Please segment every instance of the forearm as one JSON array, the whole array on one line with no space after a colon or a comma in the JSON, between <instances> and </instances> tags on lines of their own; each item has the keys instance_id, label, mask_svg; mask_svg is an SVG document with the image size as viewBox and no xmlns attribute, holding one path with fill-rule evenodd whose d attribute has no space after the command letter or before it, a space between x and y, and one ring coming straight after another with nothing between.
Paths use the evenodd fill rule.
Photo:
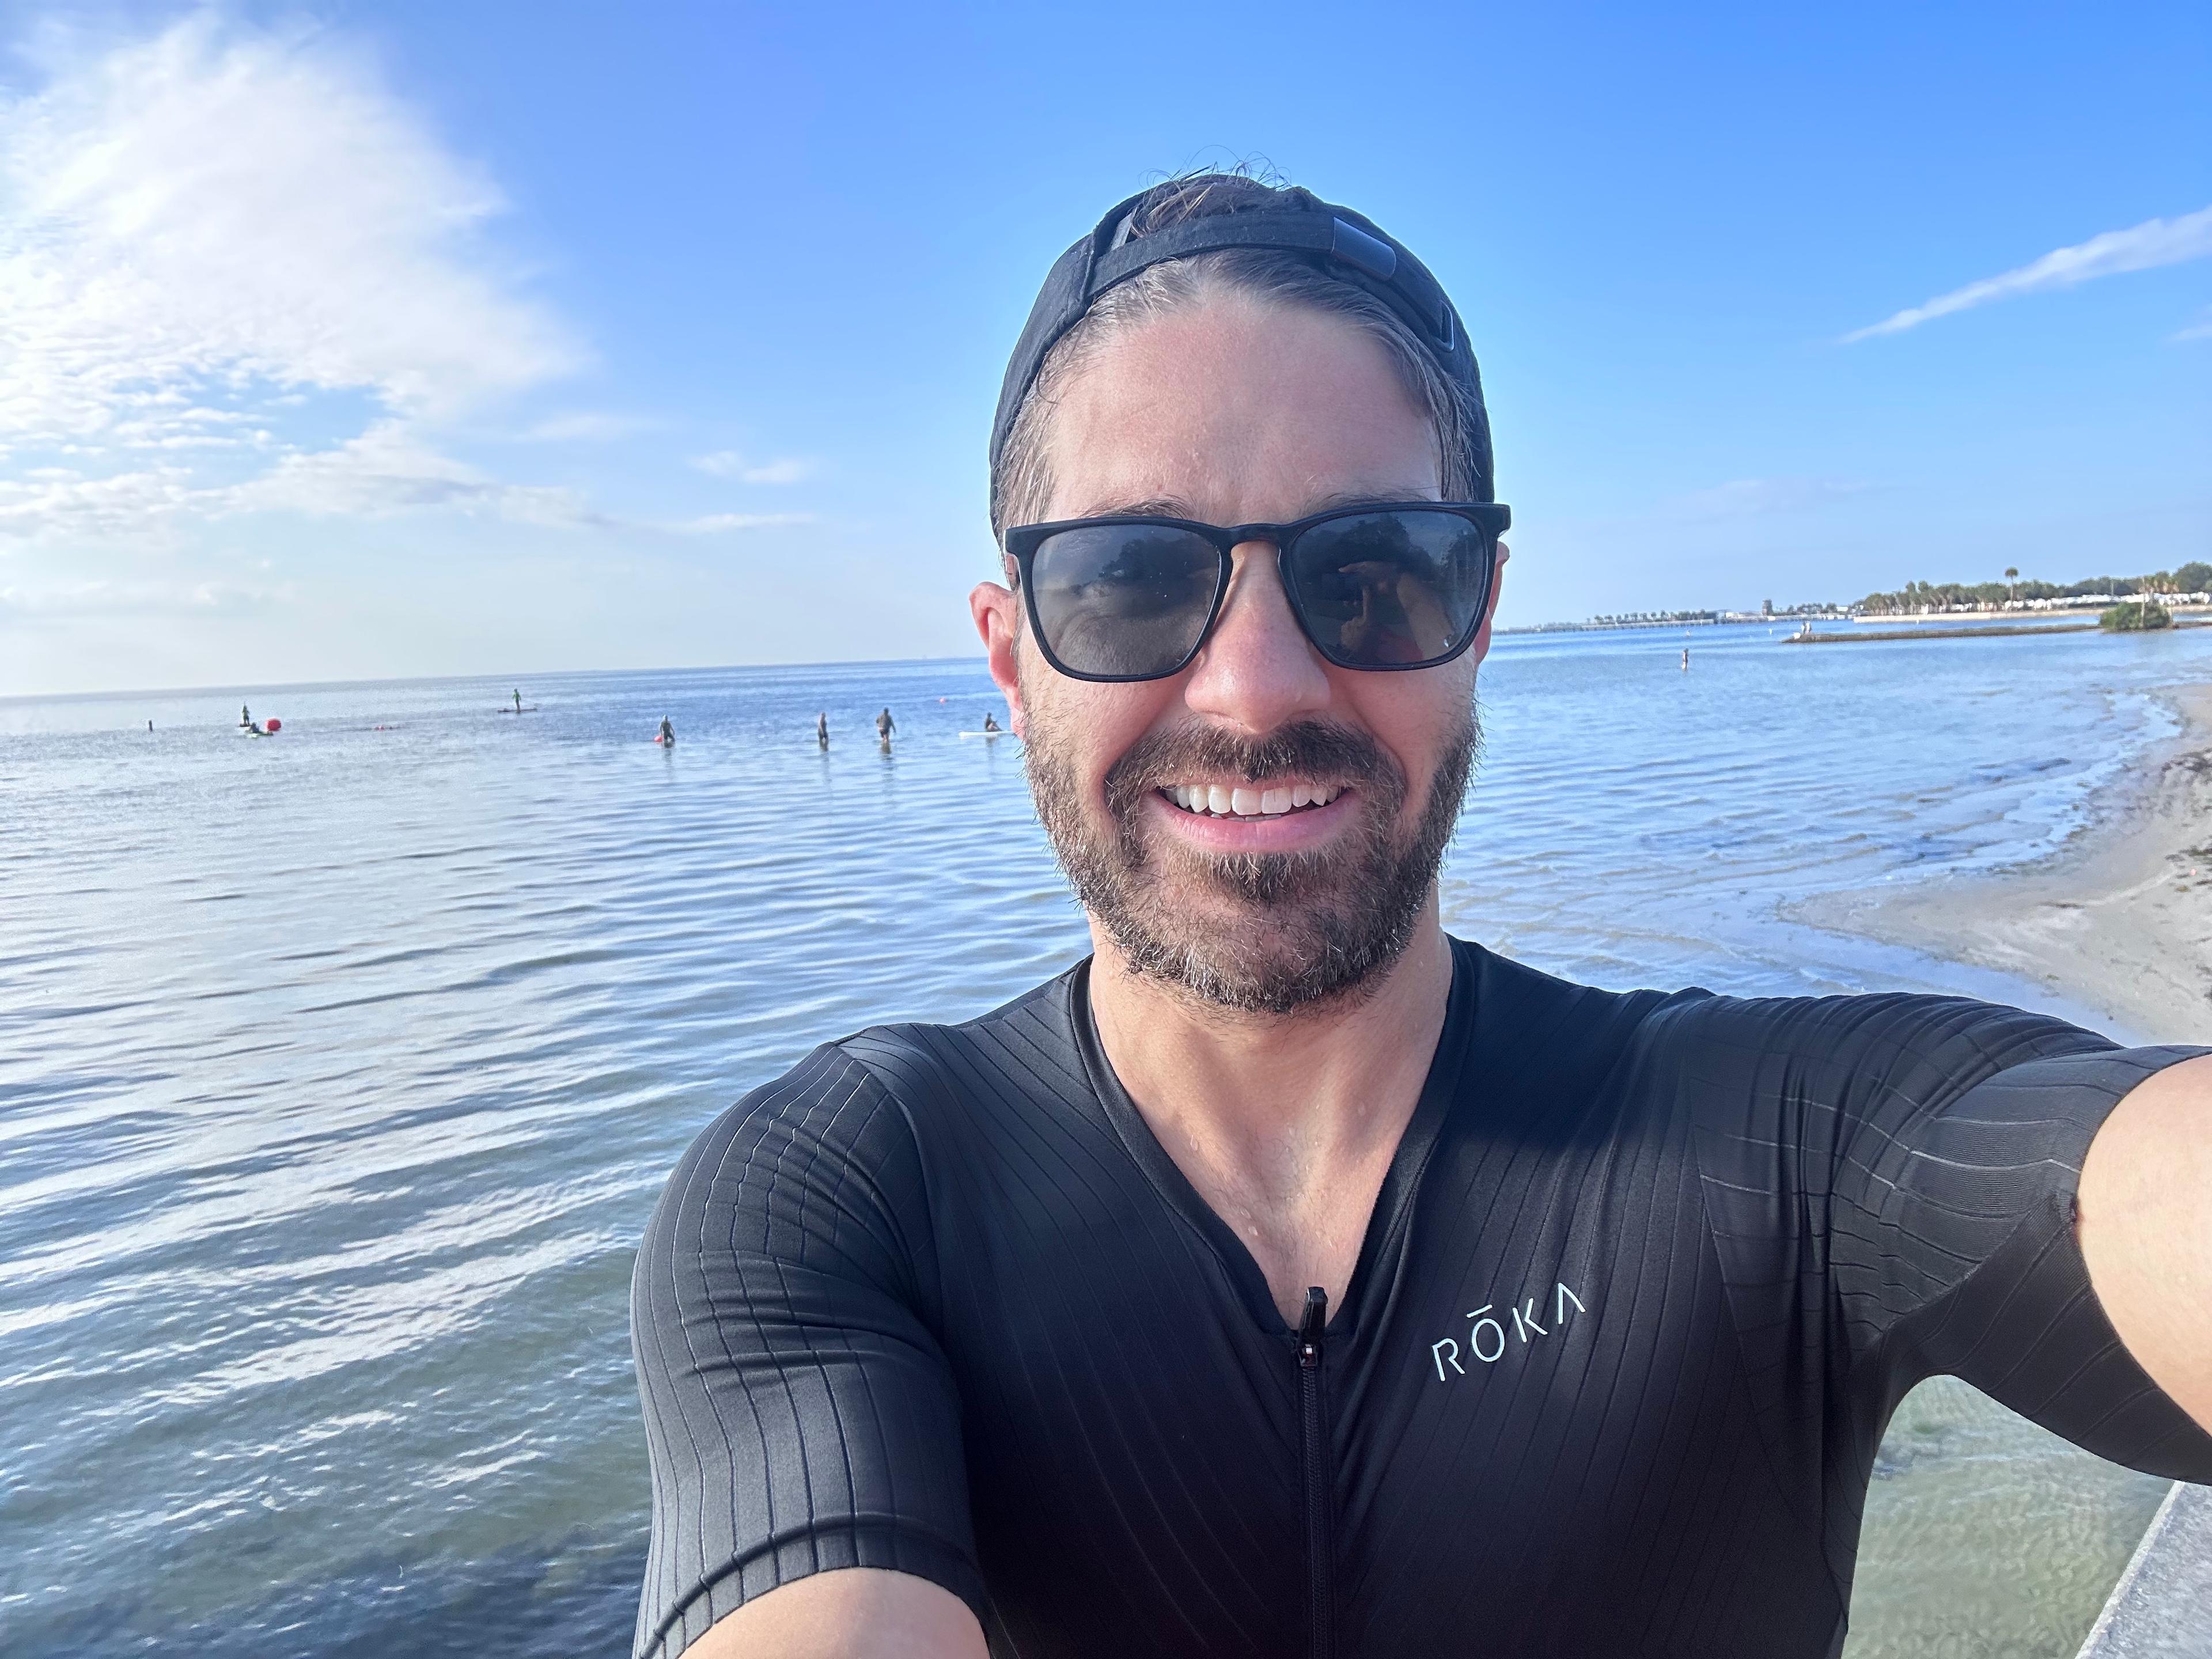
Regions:
<instances>
[{"instance_id":1,"label":"forearm","mask_svg":"<svg viewBox=\"0 0 2212 1659\"><path fill-rule=\"evenodd\" d=\"M856 1567L821 1573L774 1589L718 1621L684 1653L683 1659L986 1659L986 1642L974 1613L960 1598L934 1583L908 1574Z\"/></svg>"},{"instance_id":2,"label":"forearm","mask_svg":"<svg viewBox=\"0 0 2212 1659\"><path fill-rule=\"evenodd\" d=\"M2212 1431L2212 1055L2169 1066L2134 1089L2114 1109L2090 1146L2080 1182L2078 1237L2097 1297L2129 1352L2155 1382L2201 1425Z\"/></svg>"}]
</instances>

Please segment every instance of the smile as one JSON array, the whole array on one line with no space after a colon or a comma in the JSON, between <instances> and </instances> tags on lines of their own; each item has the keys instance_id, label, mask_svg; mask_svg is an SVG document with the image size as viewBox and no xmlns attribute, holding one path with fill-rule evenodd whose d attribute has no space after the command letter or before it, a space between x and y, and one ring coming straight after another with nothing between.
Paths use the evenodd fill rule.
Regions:
<instances>
[{"instance_id":1,"label":"smile","mask_svg":"<svg viewBox=\"0 0 2212 1659\"><path fill-rule=\"evenodd\" d=\"M1161 786L1158 793L1171 805L1187 813L1213 817L1257 819L1276 817L1329 804L1344 792L1341 786L1296 783L1264 786L1229 786L1218 784L1172 784Z\"/></svg>"}]
</instances>

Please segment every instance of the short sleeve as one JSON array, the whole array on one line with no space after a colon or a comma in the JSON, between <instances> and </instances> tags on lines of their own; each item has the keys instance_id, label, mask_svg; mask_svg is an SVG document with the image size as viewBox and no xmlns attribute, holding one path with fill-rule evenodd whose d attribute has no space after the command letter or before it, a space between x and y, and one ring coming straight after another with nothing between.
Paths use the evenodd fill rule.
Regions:
<instances>
[{"instance_id":1,"label":"short sleeve","mask_svg":"<svg viewBox=\"0 0 2212 1659\"><path fill-rule=\"evenodd\" d=\"M1957 998L1869 996L1759 1002L1717 998L1677 1006L1665 1047L1692 1100L1708 1214L1763 1417L1802 1419L1807 1411L1847 1431L1825 1455L1867 1459L1895 1401L1928 1375L1955 1374L2020 1413L2100 1456L2168 1478L2212 1480L2212 1441L2129 1356L2094 1296L2074 1231L2078 1176L2090 1142L2117 1102L2150 1074L2202 1050L2176 1048L2128 1049L2058 1019Z\"/></svg>"},{"instance_id":2,"label":"short sleeve","mask_svg":"<svg viewBox=\"0 0 2212 1659\"><path fill-rule=\"evenodd\" d=\"M875 1075L833 1045L720 1117L687 1152L658 1206L641 1246L633 1283L631 1325L653 1483L652 1534L634 1650L641 1659L672 1659L720 1617L769 1589L823 1571L863 1566L907 1572L942 1585L982 1613L982 1589L971 1539L957 1390L945 1355L921 1315L933 1259L922 1164L908 1119Z\"/></svg>"},{"instance_id":3,"label":"short sleeve","mask_svg":"<svg viewBox=\"0 0 2212 1659\"><path fill-rule=\"evenodd\" d=\"M1859 1121L1844 1184L1850 1201L1870 1225L1838 1233L1835 1263L1837 1299L1849 1309L1863 1367L1885 1373L1885 1393L1937 1373L1958 1376L2015 1411L2094 1453L2152 1474L2201 1482L2212 1479L2212 1441L2136 1364L2105 1316L2076 1237L2078 1177L2091 1140L2117 1103L2152 1073L2202 1050L2154 1047L2051 1054L2002 1068L1960 1091L1920 1103L1891 1095ZM2212 1318L2205 1310L2175 1308L2176 1317Z\"/></svg>"}]
</instances>

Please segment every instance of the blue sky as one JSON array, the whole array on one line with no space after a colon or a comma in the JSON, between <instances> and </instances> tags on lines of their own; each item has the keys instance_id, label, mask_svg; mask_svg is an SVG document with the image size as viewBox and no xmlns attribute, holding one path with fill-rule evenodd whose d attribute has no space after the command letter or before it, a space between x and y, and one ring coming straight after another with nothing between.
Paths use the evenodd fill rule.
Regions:
<instances>
[{"instance_id":1,"label":"blue sky","mask_svg":"<svg viewBox=\"0 0 2212 1659\"><path fill-rule=\"evenodd\" d=\"M1003 360L1046 265L1111 202L1169 169L1249 156L1374 216L1419 252L1455 295L1483 360L1516 547L1504 619L1854 596L1906 580L2136 572L2212 553L2212 14L2201 5L1792 7L818 6L355 3L316 8L113 6L0 12L0 696L128 686L968 653L965 589L990 568L981 454Z\"/></svg>"}]
</instances>

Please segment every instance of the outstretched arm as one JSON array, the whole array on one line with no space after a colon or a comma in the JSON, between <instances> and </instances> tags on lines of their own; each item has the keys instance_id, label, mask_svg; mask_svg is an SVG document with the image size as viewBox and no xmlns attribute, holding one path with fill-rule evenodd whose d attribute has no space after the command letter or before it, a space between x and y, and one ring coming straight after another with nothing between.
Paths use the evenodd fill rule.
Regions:
<instances>
[{"instance_id":1,"label":"outstretched arm","mask_svg":"<svg viewBox=\"0 0 2212 1659\"><path fill-rule=\"evenodd\" d=\"M2091 1143L2079 1180L2077 1236L2094 1290L2114 1329L2137 1364L2202 1427L2212 1431L2212 1055L2174 1064L2144 1080L2116 1105Z\"/></svg>"},{"instance_id":2,"label":"outstretched arm","mask_svg":"<svg viewBox=\"0 0 2212 1659\"><path fill-rule=\"evenodd\" d=\"M653 1488L653 1526L635 1650L641 1659L673 1659L686 1652L786 1659L980 1659L983 1586L971 1541L957 1384L927 1319L936 1273L931 1213L911 1122L883 1084L840 1048L828 1046L718 1120L687 1152L645 1233L634 1279L633 1332Z\"/></svg>"},{"instance_id":3,"label":"outstretched arm","mask_svg":"<svg viewBox=\"0 0 2212 1659\"><path fill-rule=\"evenodd\" d=\"M896 1572L872 1569L847 1569L817 1575L774 1589L718 1621L686 1650L683 1659L986 1659L986 1643L975 1615L960 1598L927 1580Z\"/></svg>"}]
</instances>

